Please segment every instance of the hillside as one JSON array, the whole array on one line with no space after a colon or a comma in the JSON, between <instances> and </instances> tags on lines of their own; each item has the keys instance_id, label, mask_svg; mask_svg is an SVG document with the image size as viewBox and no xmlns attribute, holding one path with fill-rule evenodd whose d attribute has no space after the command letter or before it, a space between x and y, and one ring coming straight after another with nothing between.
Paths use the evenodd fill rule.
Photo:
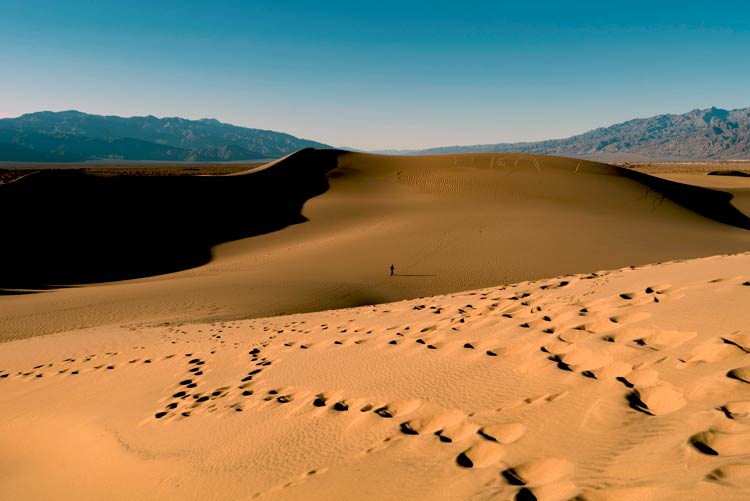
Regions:
<instances>
[{"instance_id":1,"label":"hillside","mask_svg":"<svg viewBox=\"0 0 750 501\"><path fill-rule=\"evenodd\" d=\"M638 118L564 139L555 139L536 142L507 143L443 147L397 153L430 154L482 152L517 152L567 156L608 161L665 160L725 160L750 158L750 108L738 109L729 111L713 107L703 110L694 110L680 115L668 114L647 118Z\"/></svg>"},{"instance_id":2,"label":"hillside","mask_svg":"<svg viewBox=\"0 0 750 501\"><path fill-rule=\"evenodd\" d=\"M59 112L42 112L26 114L16 118L0 119L0 161L73 162L102 159L166 161L238 161L280 157L308 147L328 147L321 143L297 138L285 133L234 126L211 119L191 120L175 118L99 116L73 111Z\"/></svg>"},{"instance_id":3,"label":"hillside","mask_svg":"<svg viewBox=\"0 0 750 501\"><path fill-rule=\"evenodd\" d=\"M0 247L0 289L39 289L131 279L126 282L62 288L46 293L2 297L7 314L0 317L0 332L13 336L53 332L123 318L130 322L160 319L164 321L245 318L373 304L602 269L744 251L750 243L750 186L744 177L696 176L710 185L697 187L595 162L521 154L485 154L408 157L379 156L328 150L304 150L280 161L241 175L184 177L102 176L70 170L40 172L0 187L0 210L13 215L4 226L3 236L15 245ZM395 264L396 277L389 277L389 264Z\"/></svg>"}]
</instances>

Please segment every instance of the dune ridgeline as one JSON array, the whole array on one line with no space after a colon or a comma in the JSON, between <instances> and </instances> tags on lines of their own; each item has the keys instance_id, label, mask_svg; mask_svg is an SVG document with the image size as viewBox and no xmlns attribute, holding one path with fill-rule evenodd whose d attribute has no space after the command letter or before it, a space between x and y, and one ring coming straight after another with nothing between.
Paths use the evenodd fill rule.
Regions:
<instances>
[{"instance_id":1,"label":"dune ridgeline","mask_svg":"<svg viewBox=\"0 0 750 501\"><path fill-rule=\"evenodd\" d=\"M32 290L57 289L34 297L5 298L7 314L0 317L0 331L6 339L100 324L104 321L227 319L255 317L381 303L573 273L736 252L747 250L750 204L746 188L706 188L671 181L608 165L570 159L518 154L492 154L392 157L323 150L306 150L243 175L171 177L119 176L102 177L75 171L40 172L0 187L0 210L9 216L3 229L7 245L0 246L0 287L7 295ZM397 278L389 277L388 265L395 264ZM88 287L56 288L91 283ZM125 283L101 283L139 278Z\"/></svg>"},{"instance_id":2,"label":"dune ridgeline","mask_svg":"<svg viewBox=\"0 0 750 501\"><path fill-rule=\"evenodd\" d=\"M0 497L10 499L421 499L592 500L746 498L750 481L750 188L745 180L655 176L592 161L524 154L479 154L395 157L326 150L306 150L239 175L179 177L97 176L83 172L40 172L0 186L0 208L6 217L0 263Z\"/></svg>"}]
</instances>

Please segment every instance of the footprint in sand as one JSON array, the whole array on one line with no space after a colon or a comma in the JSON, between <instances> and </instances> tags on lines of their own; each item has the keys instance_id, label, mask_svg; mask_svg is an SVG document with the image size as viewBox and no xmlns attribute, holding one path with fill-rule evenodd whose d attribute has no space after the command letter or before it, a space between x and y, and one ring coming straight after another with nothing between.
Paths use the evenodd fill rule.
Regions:
<instances>
[{"instance_id":1,"label":"footprint in sand","mask_svg":"<svg viewBox=\"0 0 750 501\"><path fill-rule=\"evenodd\" d=\"M568 395L567 391L551 394L543 394L523 399L523 400L512 403L504 407L497 408L496 411L500 412L527 405L535 405L547 402L553 402L562 399Z\"/></svg>"},{"instance_id":2,"label":"footprint in sand","mask_svg":"<svg viewBox=\"0 0 750 501\"><path fill-rule=\"evenodd\" d=\"M622 371L622 369L613 359L607 349L601 347L591 348L574 343L569 343L558 339L544 346L542 350L550 354L549 359L557 364L561 370L580 372L585 376L596 379L600 379Z\"/></svg>"},{"instance_id":3,"label":"footprint in sand","mask_svg":"<svg viewBox=\"0 0 750 501\"><path fill-rule=\"evenodd\" d=\"M526 426L521 423L501 423L482 427L478 432L484 439L506 445L516 442L526 433Z\"/></svg>"},{"instance_id":4,"label":"footprint in sand","mask_svg":"<svg viewBox=\"0 0 750 501\"><path fill-rule=\"evenodd\" d=\"M288 394L281 395L277 397L276 396L276 401L283 404L292 402L295 398L295 394L293 393L286 393Z\"/></svg>"},{"instance_id":5,"label":"footprint in sand","mask_svg":"<svg viewBox=\"0 0 750 501\"><path fill-rule=\"evenodd\" d=\"M619 313L609 316L608 319L611 323L620 324L630 324L634 323L650 318L652 314L645 312L628 312L626 313Z\"/></svg>"},{"instance_id":6,"label":"footprint in sand","mask_svg":"<svg viewBox=\"0 0 750 501\"><path fill-rule=\"evenodd\" d=\"M629 388L633 388L637 386L642 387L656 386L660 380L660 376L658 372L652 369L644 368L629 371L624 375L619 377L616 379Z\"/></svg>"},{"instance_id":7,"label":"footprint in sand","mask_svg":"<svg viewBox=\"0 0 750 501\"><path fill-rule=\"evenodd\" d=\"M727 372L727 377L740 381L744 383L750 383L750 366L746 366L742 367L736 368Z\"/></svg>"},{"instance_id":8,"label":"footprint in sand","mask_svg":"<svg viewBox=\"0 0 750 501\"><path fill-rule=\"evenodd\" d=\"M745 456L750 450L750 434L747 430L746 426L739 423L731 423L733 426L717 426L695 434L691 436L688 442L698 451L706 455L719 456Z\"/></svg>"},{"instance_id":9,"label":"footprint in sand","mask_svg":"<svg viewBox=\"0 0 750 501\"><path fill-rule=\"evenodd\" d=\"M666 415L681 409L687 404L681 391L665 384L654 385L656 386L642 387L638 387L627 396L631 408L650 415L657 416Z\"/></svg>"},{"instance_id":10,"label":"footprint in sand","mask_svg":"<svg viewBox=\"0 0 750 501\"><path fill-rule=\"evenodd\" d=\"M632 341L636 344L657 351L673 349L681 345L697 336L697 332L670 330L654 330L645 331L648 332Z\"/></svg>"},{"instance_id":11,"label":"footprint in sand","mask_svg":"<svg viewBox=\"0 0 750 501\"><path fill-rule=\"evenodd\" d=\"M571 330L560 333L557 337L558 340L563 341L567 343L574 343L581 342L591 337L592 333L585 331L585 325L583 329L575 328Z\"/></svg>"},{"instance_id":12,"label":"footprint in sand","mask_svg":"<svg viewBox=\"0 0 750 501\"><path fill-rule=\"evenodd\" d=\"M724 405L719 409L724 413L727 418L742 421L747 420L750 416L750 401L740 401L736 402L731 402Z\"/></svg>"},{"instance_id":13,"label":"footprint in sand","mask_svg":"<svg viewBox=\"0 0 750 501\"><path fill-rule=\"evenodd\" d=\"M512 485L527 486L538 486L558 482L569 478L573 475L574 468L572 463L564 459L558 458L548 457L535 460L504 470L502 474L506 481Z\"/></svg>"},{"instance_id":14,"label":"footprint in sand","mask_svg":"<svg viewBox=\"0 0 750 501\"><path fill-rule=\"evenodd\" d=\"M515 497L515 501L567 501L581 499L578 494L578 490L575 484L569 481L561 481L563 482L542 485L531 488L527 487L522 487Z\"/></svg>"},{"instance_id":15,"label":"footprint in sand","mask_svg":"<svg viewBox=\"0 0 750 501\"><path fill-rule=\"evenodd\" d=\"M727 464L715 469L706 475L705 479L711 482L715 482L729 486L750 488L750 465L741 463L736 464Z\"/></svg>"},{"instance_id":16,"label":"footprint in sand","mask_svg":"<svg viewBox=\"0 0 750 501\"><path fill-rule=\"evenodd\" d=\"M465 468L483 468L491 466L499 462L505 455L505 448L501 445L495 442L484 440L473 445L458 455L456 459L456 463Z\"/></svg>"},{"instance_id":17,"label":"footprint in sand","mask_svg":"<svg viewBox=\"0 0 750 501\"><path fill-rule=\"evenodd\" d=\"M556 458L543 458L530 461L503 471L502 475L509 484L522 487L516 496L516 500L572 499L576 494L577 490L574 484L568 480L572 477L574 469L573 464L564 459Z\"/></svg>"},{"instance_id":18,"label":"footprint in sand","mask_svg":"<svg viewBox=\"0 0 750 501\"><path fill-rule=\"evenodd\" d=\"M324 393L320 393L316 395L316 397L313 402L313 406L318 407L324 407L328 405L328 401L331 397L328 394Z\"/></svg>"},{"instance_id":19,"label":"footprint in sand","mask_svg":"<svg viewBox=\"0 0 750 501\"><path fill-rule=\"evenodd\" d=\"M404 434L413 435L426 435L433 434L439 431L457 424L465 419L465 415L458 411L448 411L439 413L420 418L413 419L409 421L402 423L401 430Z\"/></svg>"},{"instance_id":20,"label":"footprint in sand","mask_svg":"<svg viewBox=\"0 0 750 501\"><path fill-rule=\"evenodd\" d=\"M450 443L459 442L469 438L477 433L479 426L473 423L465 422L462 422L449 426L436 433L442 442Z\"/></svg>"},{"instance_id":21,"label":"footprint in sand","mask_svg":"<svg viewBox=\"0 0 750 501\"><path fill-rule=\"evenodd\" d=\"M639 305L651 303L653 302L658 303L668 299L674 299L680 297L673 292L671 285L667 284L650 286L641 291L623 292L618 295L618 299L621 301L626 301L632 305Z\"/></svg>"},{"instance_id":22,"label":"footprint in sand","mask_svg":"<svg viewBox=\"0 0 750 501\"><path fill-rule=\"evenodd\" d=\"M713 338L696 346L686 358L680 360L685 363L690 364L701 364L717 362L741 356L745 354L743 350L733 343L728 342L722 338Z\"/></svg>"},{"instance_id":23,"label":"footprint in sand","mask_svg":"<svg viewBox=\"0 0 750 501\"><path fill-rule=\"evenodd\" d=\"M750 333L744 333L741 331L736 331L732 333L720 338L724 343L728 344L737 348L745 353L750 353Z\"/></svg>"},{"instance_id":24,"label":"footprint in sand","mask_svg":"<svg viewBox=\"0 0 750 501\"><path fill-rule=\"evenodd\" d=\"M372 405L367 403L366 399L360 398L346 398L335 403L332 408L336 411L341 412L346 412L350 410L360 410L366 406L370 411L372 409Z\"/></svg>"},{"instance_id":25,"label":"footprint in sand","mask_svg":"<svg viewBox=\"0 0 750 501\"><path fill-rule=\"evenodd\" d=\"M417 410L421 406L421 401L413 399L408 400L400 400L389 403L375 410L375 413L384 418L390 418L403 416L411 413Z\"/></svg>"}]
</instances>

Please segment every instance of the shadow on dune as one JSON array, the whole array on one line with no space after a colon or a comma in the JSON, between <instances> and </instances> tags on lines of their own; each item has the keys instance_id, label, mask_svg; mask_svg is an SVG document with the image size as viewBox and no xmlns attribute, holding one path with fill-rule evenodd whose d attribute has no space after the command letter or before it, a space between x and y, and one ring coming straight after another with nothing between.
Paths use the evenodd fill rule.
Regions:
<instances>
[{"instance_id":1,"label":"shadow on dune","mask_svg":"<svg viewBox=\"0 0 750 501\"><path fill-rule=\"evenodd\" d=\"M750 173L745 172L736 170L729 171L712 171L707 173L707 175L718 176L742 177L750 177Z\"/></svg>"},{"instance_id":2,"label":"shadow on dune","mask_svg":"<svg viewBox=\"0 0 750 501\"><path fill-rule=\"evenodd\" d=\"M341 151L307 149L259 170L232 176L154 177L126 175L103 177L80 171L43 171L0 187L0 209L3 215L2 240L0 244L0 295L47 290L51 287L129 279L169 273L203 265L211 259L211 247L220 243L272 232L305 220L301 213L304 202L327 191L329 178L363 176L372 171L387 172L400 160L368 155L348 154L355 167L348 167ZM652 193L656 193L708 218L740 228L750 229L750 218L732 205L733 192L692 186L617 167L593 165L591 174L616 173L644 185L644 198L653 199ZM488 160L490 168L503 174L512 166L494 194L509 200L534 200L540 196L555 197L580 209L580 203L599 204L588 192L603 188L599 176L582 176L565 187L578 197L568 200L566 191L556 185L540 185L538 161L524 172L518 159L509 155L508 163L493 167L494 155L479 158ZM429 180L456 168L431 164L452 161L449 157L416 158L408 161L423 164ZM568 166L548 170L556 181L570 175ZM351 298L366 305L378 298ZM466 181L465 172L456 173L456 183ZM508 238L535 238L521 232ZM613 195L631 197L631 190L624 195L612 190ZM430 277L434 275L397 275L401 276ZM575 165L573 160L557 159ZM574 172L579 174L580 161Z\"/></svg>"},{"instance_id":3,"label":"shadow on dune","mask_svg":"<svg viewBox=\"0 0 750 501\"><path fill-rule=\"evenodd\" d=\"M66 285L112 281L169 273L202 265L211 260L210 248L219 243L271 232L305 220L300 211L305 201L326 191L329 187L326 173L336 167L340 151L307 149L290 156L266 169L244 175L224 176L149 177L127 176L100 177L80 171L54 171L42 172L0 187L0 211L3 215L2 242L0 246L0 288L10 294L19 289L45 290L51 285Z\"/></svg>"},{"instance_id":4,"label":"shadow on dune","mask_svg":"<svg viewBox=\"0 0 750 501\"><path fill-rule=\"evenodd\" d=\"M619 168L624 175L641 183L653 191L692 211L719 222L745 229L750 229L750 216L743 213L731 204L733 197L732 193L725 191L689 185L657 177L629 169Z\"/></svg>"},{"instance_id":5,"label":"shadow on dune","mask_svg":"<svg viewBox=\"0 0 750 501\"><path fill-rule=\"evenodd\" d=\"M10 289L0 288L0 296L4 296L23 295L36 293L68 287L63 285L58 286L36 286L30 289L22 288L16 288Z\"/></svg>"}]
</instances>

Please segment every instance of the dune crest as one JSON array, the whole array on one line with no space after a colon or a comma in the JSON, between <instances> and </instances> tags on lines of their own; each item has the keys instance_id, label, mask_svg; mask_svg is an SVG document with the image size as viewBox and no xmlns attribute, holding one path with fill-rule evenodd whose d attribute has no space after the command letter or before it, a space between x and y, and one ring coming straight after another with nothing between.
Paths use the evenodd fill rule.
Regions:
<instances>
[{"instance_id":1,"label":"dune crest","mask_svg":"<svg viewBox=\"0 0 750 501\"><path fill-rule=\"evenodd\" d=\"M325 172L335 167L339 151L306 149L236 176L177 176L97 175L82 171L40 171L0 187L0 211L15 215L4 224L5 237L15 245L0 247L0 289L46 289L52 286L64 286L138 278L168 273L204 265L211 260L211 247L221 243L268 233L306 220L300 212L305 201L326 191L328 186ZM22 210L31 205L34 210Z\"/></svg>"},{"instance_id":2,"label":"dune crest","mask_svg":"<svg viewBox=\"0 0 750 501\"><path fill-rule=\"evenodd\" d=\"M230 320L382 303L574 273L744 251L750 246L750 237L736 203L748 198L742 188L695 187L643 175L618 167L581 160L520 154L482 154L394 157L332 151L305 150L273 164L239 176L181 178L94 178L74 173L54 179L37 174L0 188L0 205L14 199L14 216L5 231L17 245L0 247L0 288L33 288L156 275L138 280L58 289L29 297L0 297L0 339L17 338L113 323ZM603 334L618 321L614 319L583 319L578 323ZM32 201L51 215L38 222L16 208ZM631 300L648 300L649 295L640 290ZM113 191L91 194L109 185ZM389 265L395 264L395 276L389 276ZM487 345L485 351L502 347Z\"/></svg>"}]
</instances>

